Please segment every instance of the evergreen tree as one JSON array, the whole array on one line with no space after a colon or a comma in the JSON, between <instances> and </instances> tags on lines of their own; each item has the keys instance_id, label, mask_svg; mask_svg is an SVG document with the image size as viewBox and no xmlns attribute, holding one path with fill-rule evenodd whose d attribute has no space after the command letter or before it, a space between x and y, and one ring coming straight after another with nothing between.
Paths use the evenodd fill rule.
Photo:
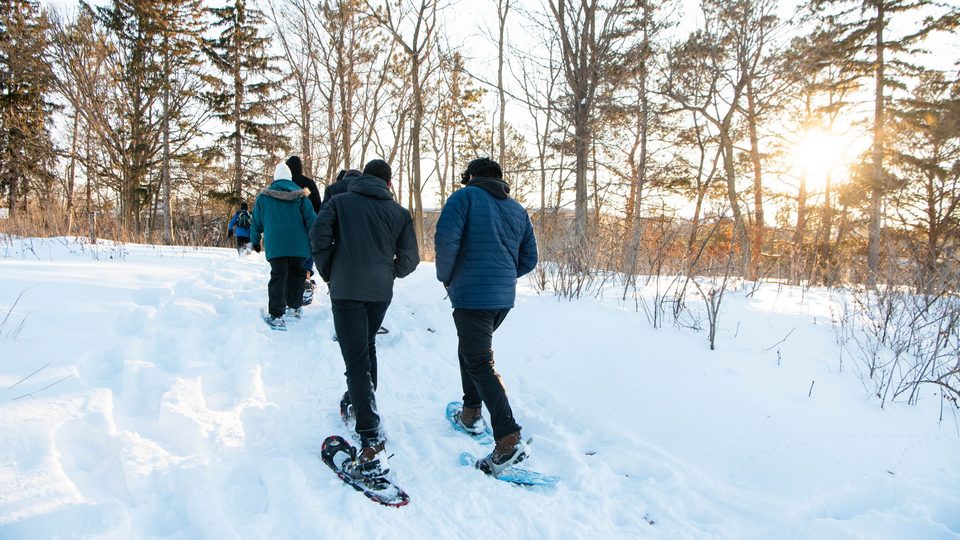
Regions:
<instances>
[{"instance_id":1,"label":"evergreen tree","mask_svg":"<svg viewBox=\"0 0 960 540\"><path fill-rule=\"evenodd\" d=\"M159 127L161 116L156 110L162 89L162 74L158 55L160 22L152 0L114 0L110 6L97 8L98 19L111 34L116 62L116 102L111 106L116 107L114 133L104 133L112 146L111 157L119 171L118 185L120 197L120 210L121 226L126 229L132 226L138 232L142 230L142 210L151 197L150 175L161 149Z\"/></svg>"},{"instance_id":2,"label":"evergreen tree","mask_svg":"<svg viewBox=\"0 0 960 540\"><path fill-rule=\"evenodd\" d=\"M918 291L934 293L941 291L943 287L953 288L956 284L947 269L950 265L946 255L960 243L960 81L948 82L942 73L932 71L924 74L911 96L901 101L893 118L899 136L891 146L891 163L899 188L893 195L893 205L896 209L898 220L915 233L911 238L916 237L911 254L918 267Z\"/></svg>"},{"instance_id":3,"label":"evergreen tree","mask_svg":"<svg viewBox=\"0 0 960 540\"><path fill-rule=\"evenodd\" d=\"M833 50L836 61L847 71L872 80L874 109L872 123L872 142L870 153L869 174L861 175L867 182L866 189L870 194L867 284L875 287L879 269L881 221L881 201L892 188L891 176L883 165L889 144L887 131L889 99L892 91L906 86L906 79L920 71L920 67L912 63L927 36L936 31L949 31L956 28L960 22L960 8L947 8L938 0L811 0L810 7L819 18L835 30L836 39Z\"/></svg>"},{"instance_id":4,"label":"evergreen tree","mask_svg":"<svg viewBox=\"0 0 960 540\"><path fill-rule=\"evenodd\" d=\"M0 192L6 191L11 216L15 216L37 180L49 191L53 178L54 147L50 135L51 116L54 108L49 98L53 85L52 71L47 60L46 17L40 12L39 3L31 0L0 0Z\"/></svg>"},{"instance_id":5,"label":"evergreen tree","mask_svg":"<svg viewBox=\"0 0 960 540\"><path fill-rule=\"evenodd\" d=\"M206 95L214 117L231 127L231 131L219 138L219 143L230 146L228 154L232 156L232 181L229 192L221 195L235 202L243 201L244 168L254 166L249 162L244 164L244 158L258 157L264 159L287 145L277 123L270 120L271 107L277 104L273 95L280 82L269 78L277 71L274 65L277 57L267 54L269 39L259 33L265 19L261 11L248 7L246 0L236 0L227 6L208 9L214 18L213 27L221 30L215 39L206 39L204 49L220 77L209 75L205 79L210 88ZM246 181L252 183L258 175L254 170L246 174Z\"/></svg>"},{"instance_id":6,"label":"evergreen tree","mask_svg":"<svg viewBox=\"0 0 960 540\"><path fill-rule=\"evenodd\" d=\"M162 73L161 92L162 167L161 171L163 210L163 241L168 245L172 243L171 172L171 136L179 120L185 120L187 105L196 95L195 88L191 84L192 72L201 62L198 52L202 41L201 35L204 10L200 0L161 0L154 3L159 29L159 47L157 53L160 59ZM182 127L188 132L195 131L196 126L187 122Z\"/></svg>"}]
</instances>

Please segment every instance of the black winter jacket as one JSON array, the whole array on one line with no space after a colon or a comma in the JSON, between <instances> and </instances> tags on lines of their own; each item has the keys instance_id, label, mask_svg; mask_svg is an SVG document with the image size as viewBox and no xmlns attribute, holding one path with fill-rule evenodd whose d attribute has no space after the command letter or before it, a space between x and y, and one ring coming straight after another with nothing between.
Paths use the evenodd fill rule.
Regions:
<instances>
[{"instance_id":1,"label":"black winter jacket","mask_svg":"<svg viewBox=\"0 0 960 540\"><path fill-rule=\"evenodd\" d=\"M329 201L336 195L348 192L350 183L352 180L361 176L357 171L352 170L339 180L328 185L325 189L323 201Z\"/></svg>"},{"instance_id":2,"label":"black winter jacket","mask_svg":"<svg viewBox=\"0 0 960 540\"><path fill-rule=\"evenodd\" d=\"M312 254L321 278L330 285L330 298L374 302L387 302L392 300L394 278L404 278L415 269L420 260L416 238L410 213L395 201L384 180L368 175L351 179L348 193L330 199L323 207L309 234Z\"/></svg>"},{"instance_id":3,"label":"black winter jacket","mask_svg":"<svg viewBox=\"0 0 960 540\"><path fill-rule=\"evenodd\" d=\"M291 157L286 162L292 173L292 180L296 185L309 191L309 200L316 214L320 211L322 200L316 182L310 178L305 176L302 171L302 163L299 158Z\"/></svg>"}]
</instances>

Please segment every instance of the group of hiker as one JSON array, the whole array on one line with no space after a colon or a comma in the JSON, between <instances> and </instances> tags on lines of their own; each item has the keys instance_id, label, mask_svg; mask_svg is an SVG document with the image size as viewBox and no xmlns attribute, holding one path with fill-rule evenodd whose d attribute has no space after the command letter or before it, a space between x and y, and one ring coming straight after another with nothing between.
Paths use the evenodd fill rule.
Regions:
<instances>
[{"instance_id":1,"label":"group of hiker","mask_svg":"<svg viewBox=\"0 0 960 540\"><path fill-rule=\"evenodd\" d=\"M300 157L292 156L276 166L272 183L258 194L251 214L244 202L227 227L237 238L237 252L263 251L271 266L265 322L275 329L285 329L285 317L301 318L304 297L311 298L313 269L328 286L335 329L345 367L347 390L341 401L341 414L355 422L361 450L344 468L352 475L377 478L390 472L376 399L377 379L376 337L393 297L393 280L410 275L421 261L411 213L393 199L391 165L377 158L367 163L362 171L342 170L336 181L328 185L322 198L315 182L303 175ZM523 207L511 198L499 164L488 158L471 160L461 178L462 188L451 194L441 212L435 231L436 275L448 292L459 342L458 354L464 405L453 419L464 432L478 434L488 430L480 410L487 406L496 443L492 452L477 462L477 466L493 476L525 458L529 451L512 412L501 377L494 368L492 336L514 306L517 279L531 271L537 263L537 248L531 221Z\"/></svg>"}]
</instances>

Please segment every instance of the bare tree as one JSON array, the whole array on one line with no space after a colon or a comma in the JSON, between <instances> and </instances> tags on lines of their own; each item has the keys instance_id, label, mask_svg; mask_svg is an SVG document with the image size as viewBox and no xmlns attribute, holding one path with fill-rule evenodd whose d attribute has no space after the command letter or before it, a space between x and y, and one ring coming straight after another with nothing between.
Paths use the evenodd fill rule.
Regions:
<instances>
[{"instance_id":1,"label":"bare tree","mask_svg":"<svg viewBox=\"0 0 960 540\"><path fill-rule=\"evenodd\" d=\"M391 34L396 42L406 54L409 62L410 84L413 100L410 131L411 159L412 174L411 181L411 194L413 202L413 219L420 246L426 245L422 196L423 182L421 168L421 133L424 116L424 70L429 69L430 57L435 47L439 1L435 0L397 0L395 5L388 0L382 6L375 8L367 1L367 7L371 16L385 29Z\"/></svg>"}]
</instances>

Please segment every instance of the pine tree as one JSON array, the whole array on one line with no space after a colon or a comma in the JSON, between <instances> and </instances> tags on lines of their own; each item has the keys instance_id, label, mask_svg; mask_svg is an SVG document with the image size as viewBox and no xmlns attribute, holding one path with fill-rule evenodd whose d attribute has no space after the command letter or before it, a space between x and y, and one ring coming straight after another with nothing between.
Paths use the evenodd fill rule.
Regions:
<instances>
[{"instance_id":1,"label":"pine tree","mask_svg":"<svg viewBox=\"0 0 960 540\"><path fill-rule=\"evenodd\" d=\"M245 157L258 156L266 159L266 153L285 146L285 141L278 128L278 124L270 120L271 107L277 103L273 95L280 82L268 78L277 71L273 64L278 58L267 53L269 39L259 33L266 19L260 10L248 7L246 0L236 0L228 6L208 9L214 18L213 27L221 30L219 36L213 39L206 39L204 49L212 64L221 77L207 76L205 80L211 89L205 94L214 116L232 129L218 139L221 144L229 145L233 163L231 190L224 197L238 204L243 198ZM254 172L248 174L246 179L251 182L258 175Z\"/></svg>"},{"instance_id":2,"label":"pine tree","mask_svg":"<svg viewBox=\"0 0 960 540\"><path fill-rule=\"evenodd\" d=\"M947 261L950 245L956 247L960 241L960 81L948 82L942 73L930 71L923 74L912 95L899 103L893 119L899 136L892 144L890 160L899 188L892 196L899 220L906 228L915 232L918 240L913 247L912 255L918 266L918 290L929 293L941 292L944 286L953 289L955 277L945 270L951 266Z\"/></svg>"},{"instance_id":3,"label":"pine tree","mask_svg":"<svg viewBox=\"0 0 960 540\"><path fill-rule=\"evenodd\" d=\"M189 84L190 74L201 62L198 53L202 41L201 32L204 12L200 0L162 0L155 2L154 7L159 33L159 47L157 51L161 65L161 92L162 168L161 172L163 207L163 242L168 245L173 243L171 196L171 132L175 129L174 124L185 115L186 106L195 93Z\"/></svg>"},{"instance_id":4,"label":"pine tree","mask_svg":"<svg viewBox=\"0 0 960 540\"><path fill-rule=\"evenodd\" d=\"M132 226L138 232L142 230L142 210L150 198L149 178L161 149L159 124L161 115L156 111L162 88L162 72L157 54L159 46L159 24L152 0L114 0L110 6L97 8L98 18L112 36L117 64L117 84L115 133L104 133L113 146L112 159L118 164L121 226L125 228Z\"/></svg>"},{"instance_id":5,"label":"pine tree","mask_svg":"<svg viewBox=\"0 0 960 540\"><path fill-rule=\"evenodd\" d=\"M847 71L872 80L874 109L872 123L872 140L867 187L870 194L867 284L872 287L876 285L879 272L882 198L891 190L891 178L884 164L889 143L887 131L889 99L892 90L906 86L906 78L917 73L919 68L911 62L911 56L921 51L920 47L927 36L936 31L950 31L960 25L960 9L954 7L946 10L941 2L934 0L811 0L810 5L816 15L836 29L835 60ZM910 19L919 20L911 28ZM894 19L901 24L891 25Z\"/></svg>"},{"instance_id":6,"label":"pine tree","mask_svg":"<svg viewBox=\"0 0 960 540\"><path fill-rule=\"evenodd\" d=\"M49 98L53 83L52 71L46 59L47 39L45 34L47 27L46 17L40 12L39 3L31 0L0 0L0 192L6 191L11 216L16 216L32 187L32 181L39 181L49 187L53 178L54 147L50 135L51 116L54 108Z\"/></svg>"}]
</instances>

